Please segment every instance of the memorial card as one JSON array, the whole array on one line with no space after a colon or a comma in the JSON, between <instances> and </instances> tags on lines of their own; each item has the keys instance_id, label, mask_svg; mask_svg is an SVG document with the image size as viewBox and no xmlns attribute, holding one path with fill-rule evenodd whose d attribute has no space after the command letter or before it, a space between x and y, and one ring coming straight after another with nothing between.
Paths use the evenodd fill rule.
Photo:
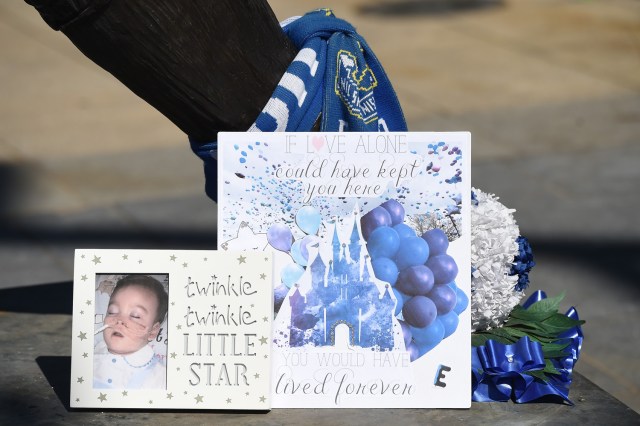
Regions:
<instances>
[{"instance_id":1,"label":"memorial card","mask_svg":"<svg viewBox=\"0 0 640 426\"><path fill-rule=\"evenodd\" d=\"M272 337L272 407L470 407L470 298L470 134L465 132L439 133L221 133L218 150L218 245L222 251L246 250L274 254L274 320Z\"/></svg>"},{"instance_id":2,"label":"memorial card","mask_svg":"<svg viewBox=\"0 0 640 426\"><path fill-rule=\"evenodd\" d=\"M165 409L223 409L266 410L271 408L270 385L271 344L270 337L273 314L272 291L272 257L270 253L168 250L99 250L81 249L75 253L71 384L70 407Z\"/></svg>"}]
</instances>

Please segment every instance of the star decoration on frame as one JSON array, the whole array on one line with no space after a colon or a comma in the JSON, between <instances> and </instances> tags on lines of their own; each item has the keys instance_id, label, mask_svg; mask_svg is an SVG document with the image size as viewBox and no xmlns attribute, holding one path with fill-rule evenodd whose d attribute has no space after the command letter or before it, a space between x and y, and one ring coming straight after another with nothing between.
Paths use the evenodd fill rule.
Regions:
<instances>
[{"instance_id":1,"label":"star decoration on frame","mask_svg":"<svg viewBox=\"0 0 640 426\"><path fill-rule=\"evenodd\" d=\"M107 399L107 395L104 393L100 393L98 399L99 400L102 402L106 401Z\"/></svg>"},{"instance_id":2,"label":"star decoration on frame","mask_svg":"<svg viewBox=\"0 0 640 426\"><path fill-rule=\"evenodd\" d=\"M196 402L196 404L199 403L203 403L203 396L202 396L198 394L195 398Z\"/></svg>"},{"instance_id":3,"label":"star decoration on frame","mask_svg":"<svg viewBox=\"0 0 640 426\"><path fill-rule=\"evenodd\" d=\"M98 264L101 263L101 257L95 256L94 254L94 259L91 261L96 265Z\"/></svg>"}]
</instances>

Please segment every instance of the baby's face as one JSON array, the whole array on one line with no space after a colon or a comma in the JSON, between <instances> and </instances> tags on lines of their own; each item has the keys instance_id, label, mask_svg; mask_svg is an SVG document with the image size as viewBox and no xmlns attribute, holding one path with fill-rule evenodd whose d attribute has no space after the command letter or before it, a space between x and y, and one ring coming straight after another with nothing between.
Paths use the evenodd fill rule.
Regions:
<instances>
[{"instance_id":1,"label":"baby's face","mask_svg":"<svg viewBox=\"0 0 640 426\"><path fill-rule=\"evenodd\" d=\"M158 308L158 301L155 295L150 290L134 285L119 290L111 297L104 323L110 326L103 331L103 336L108 349L112 354L126 355L137 351L157 336L160 324L155 321Z\"/></svg>"}]
</instances>

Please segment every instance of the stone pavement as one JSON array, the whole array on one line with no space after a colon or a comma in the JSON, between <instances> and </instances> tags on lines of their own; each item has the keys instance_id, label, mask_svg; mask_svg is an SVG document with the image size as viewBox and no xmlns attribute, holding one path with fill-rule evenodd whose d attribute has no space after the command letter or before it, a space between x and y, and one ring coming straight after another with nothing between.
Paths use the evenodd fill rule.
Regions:
<instances>
[{"instance_id":1,"label":"stone pavement","mask_svg":"<svg viewBox=\"0 0 640 426\"><path fill-rule=\"evenodd\" d=\"M640 332L639 277L640 229L638 223L640 166L640 4L631 0L588 1L568 0L340 0L310 1L274 0L270 2L280 20L317 7L332 7L337 15L352 22L376 52L396 89L411 130L470 130L473 138L473 186L498 194L505 205L515 208L521 232L531 239L538 264L532 274L532 290L540 288L552 296L566 289L565 308L575 304L586 323L584 351L576 370L634 409L640 412L640 358L636 355ZM48 292L71 280L74 247L215 248L215 206L204 197L200 163L188 149L185 137L171 123L78 52L64 36L49 29L31 7L19 1L0 3L0 289L24 287L37 306L46 306ZM15 340L17 348L28 344L29 328L3 329L2 344ZM22 311L2 304L0 325L15 311L37 313L36 317L66 313L62 307ZM40 374L29 357L23 361L24 374ZM54 317L60 328L68 327L68 316ZM62 351L35 356L65 355ZM66 349L64 338L57 343ZM42 398L56 398L43 392Z\"/></svg>"}]
</instances>

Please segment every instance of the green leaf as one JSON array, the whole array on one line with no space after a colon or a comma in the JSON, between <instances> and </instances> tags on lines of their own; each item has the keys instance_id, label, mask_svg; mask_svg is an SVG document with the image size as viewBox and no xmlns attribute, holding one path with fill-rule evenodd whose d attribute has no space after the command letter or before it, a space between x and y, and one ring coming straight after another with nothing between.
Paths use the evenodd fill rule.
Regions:
<instances>
[{"instance_id":1,"label":"green leaf","mask_svg":"<svg viewBox=\"0 0 640 426\"><path fill-rule=\"evenodd\" d=\"M524 332L529 335L534 334L547 338L556 339L557 333L548 331L542 323L530 323L522 324L507 322L503 328L511 328L523 331Z\"/></svg>"},{"instance_id":2,"label":"green leaf","mask_svg":"<svg viewBox=\"0 0 640 426\"><path fill-rule=\"evenodd\" d=\"M579 324L581 322L568 319L572 322L570 323L560 319L551 319L550 317L550 321L544 321L539 324L541 330L547 334L556 337L562 333L567 331Z\"/></svg>"},{"instance_id":3,"label":"green leaf","mask_svg":"<svg viewBox=\"0 0 640 426\"><path fill-rule=\"evenodd\" d=\"M504 327L500 329L502 333L504 333L509 336L517 337L517 341L518 340L522 337L523 337L529 334L528 333L522 330L512 327Z\"/></svg>"},{"instance_id":4,"label":"green leaf","mask_svg":"<svg viewBox=\"0 0 640 426\"><path fill-rule=\"evenodd\" d=\"M581 320L575 320L564 315L558 313L542 321L542 323L546 325L550 325L556 327L562 327L568 330L576 326L580 325L585 322Z\"/></svg>"},{"instance_id":5,"label":"green leaf","mask_svg":"<svg viewBox=\"0 0 640 426\"><path fill-rule=\"evenodd\" d=\"M511 317L523 320L530 321L541 321L547 318L553 314L553 312L541 311L533 311L527 310L518 305L517 305L510 314Z\"/></svg>"},{"instance_id":6,"label":"green leaf","mask_svg":"<svg viewBox=\"0 0 640 426\"><path fill-rule=\"evenodd\" d=\"M560 295L556 297L548 298L541 300L532 304L527 310L532 313L548 312L552 312L554 313L558 311L560 302L561 302L565 295L565 290Z\"/></svg>"},{"instance_id":7,"label":"green leaf","mask_svg":"<svg viewBox=\"0 0 640 426\"><path fill-rule=\"evenodd\" d=\"M569 342L562 344L546 343L542 344L542 348L545 359L556 358L560 358L568 356L570 352L567 349Z\"/></svg>"},{"instance_id":8,"label":"green leaf","mask_svg":"<svg viewBox=\"0 0 640 426\"><path fill-rule=\"evenodd\" d=\"M489 338L486 334L483 334L473 333L471 337L471 342L473 347L476 347L485 345Z\"/></svg>"},{"instance_id":9,"label":"green leaf","mask_svg":"<svg viewBox=\"0 0 640 426\"><path fill-rule=\"evenodd\" d=\"M568 353L564 351L544 351L543 349L543 351L545 358L560 358L564 357L568 355Z\"/></svg>"},{"instance_id":10,"label":"green leaf","mask_svg":"<svg viewBox=\"0 0 640 426\"><path fill-rule=\"evenodd\" d=\"M548 378L547 378L542 370L529 370L531 371L526 371L522 373L536 378L546 383L548 382Z\"/></svg>"},{"instance_id":11,"label":"green leaf","mask_svg":"<svg viewBox=\"0 0 640 426\"><path fill-rule=\"evenodd\" d=\"M556 341L558 337L546 335L542 333L535 331L531 331L519 330L522 336L526 335L527 336L532 340L541 343L551 343Z\"/></svg>"},{"instance_id":12,"label":"green leaf","mask_svg":"<svg viewBox=\"0 0 640 426\"><path fill-rule=\"evenodd\" d=\"M508 329L504 328L499 328L490 330L486 333L492 335L491 339L505 344L509 344L513 343L518 340L518 337L514 337L514 335L509 333Z\"/></svg>"},{"instance_id":13,"label":"green leaf","mask_svg":"<svg viewBox=\"0 0 640 426\"><path fill-rule=\"evenodd\" d=\"M521 326L534 328L536 327L538 322L530 320L516 318L514 317L509 317L509 319L505 322L504 326Z\"/></svg>"},{"instance_id":14,"label":"green leaf","mask_svg":"<svg viewBox=\"0 0 640 426\"><path fill-rule=\"evenodd\" d=\"M526 374L536 378L548 384L549 378L546 374L555 375L559 375L561 374L553 365L550 360L546 360L545 368L541 370L531 370L523 372L523 374Z\"/></svg>"},{"instance_id":15,"label":"green leaf","mask_svg":"<svg viewBox=\"0 0 640 426\"><path fill-rule=\"evenodd\" d=\"M552 360L546 359L545 362L545 367L542 371L546 374L560 375L561 374L555 367L551 361Z\"/></svg>"},{"instance_id":16,"label":"green leaf","mask_svg":"<svg viewBox=\"0 0 640 426\"><path fill-rule=\"evenodd\" d=\"M559 343L561 344L553 343L546 343L542 344L543 351L561 351L568 347L569 346L569 342L565 343Z\"/></svg>"}]
</instances>

